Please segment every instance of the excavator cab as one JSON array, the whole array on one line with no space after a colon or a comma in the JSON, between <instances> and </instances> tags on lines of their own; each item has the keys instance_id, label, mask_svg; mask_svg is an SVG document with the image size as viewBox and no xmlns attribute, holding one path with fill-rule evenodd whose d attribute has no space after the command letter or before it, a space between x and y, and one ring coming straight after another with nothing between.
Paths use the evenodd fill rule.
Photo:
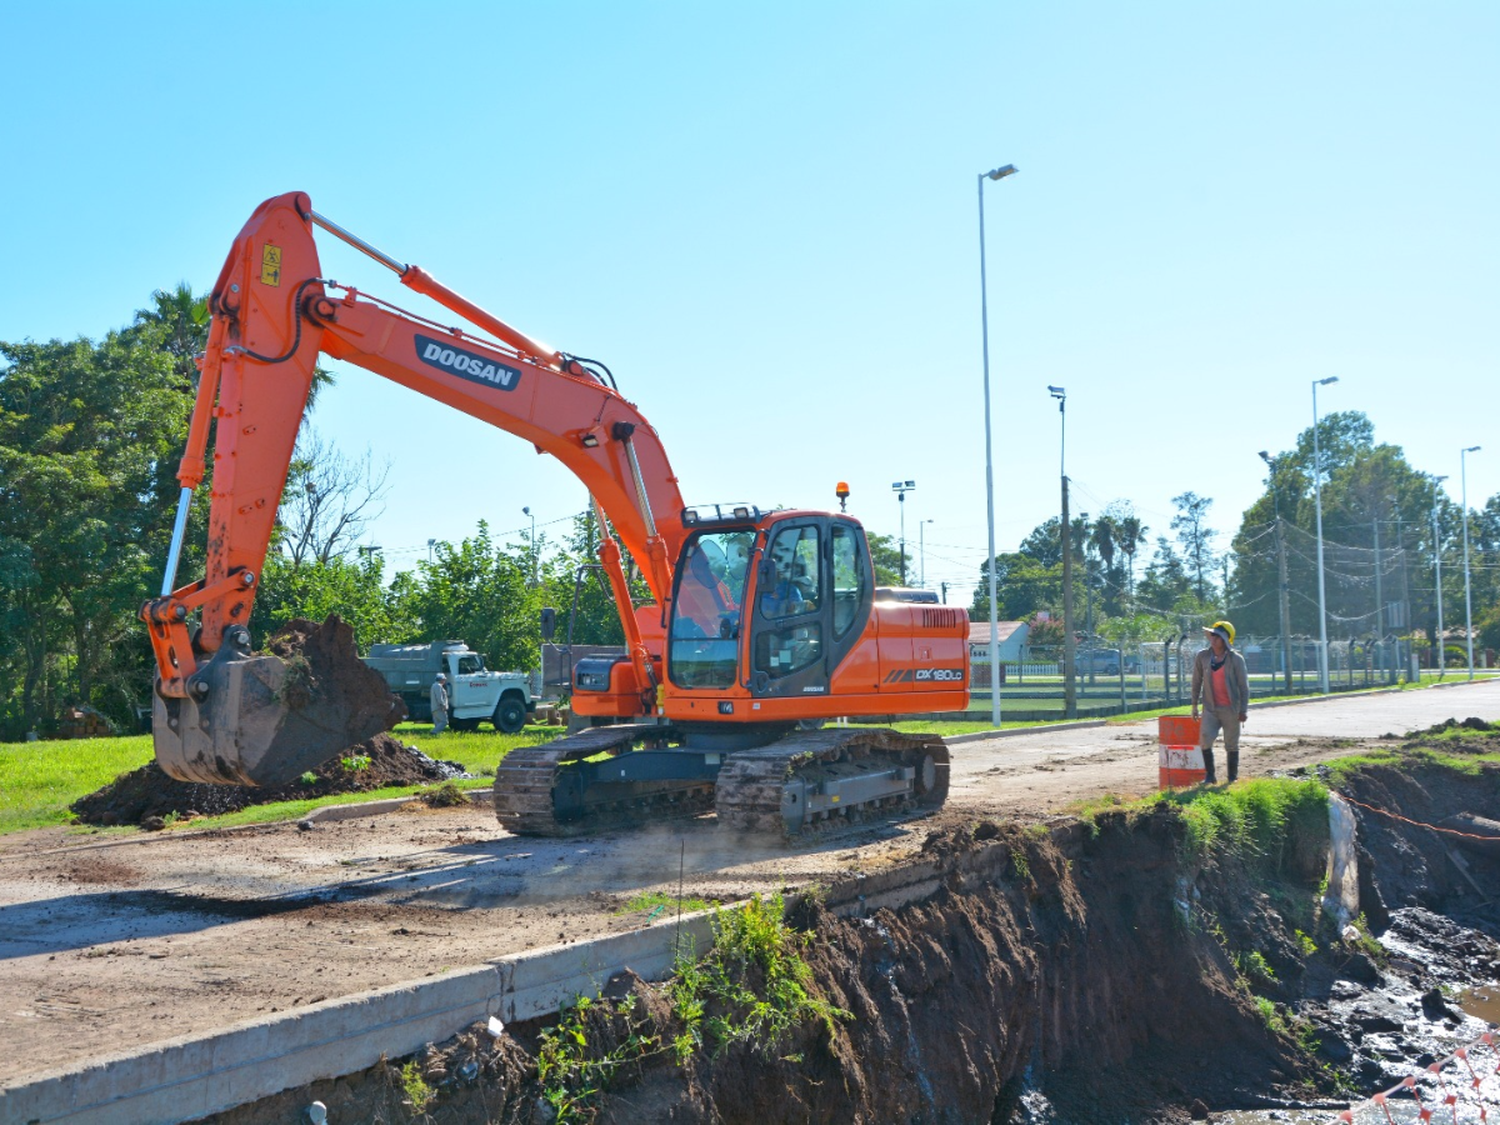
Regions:
<instances>
[{"instance_id":1,"label":"excavator cab","mask_svg":"<svg viewBox=\"0 0 1500 1125\"><path fill-rule=\"evenodd\" d=\"M874 584L863 528L850 517L810 512L779 512L763 517L752 509L755 521L689 519L683 522L693 530L686 541L678 564L668 632L666 677L673 690L693 695L713 693L754 700L805 700L829 694L832 674L856 646L872 611ZM730 697L710 713L743 722L746 717ZM789 704L771 710L752 704L769 721L784 721ZM691 708L706 719L704 707Z\"/></svg>"}]
</instances>

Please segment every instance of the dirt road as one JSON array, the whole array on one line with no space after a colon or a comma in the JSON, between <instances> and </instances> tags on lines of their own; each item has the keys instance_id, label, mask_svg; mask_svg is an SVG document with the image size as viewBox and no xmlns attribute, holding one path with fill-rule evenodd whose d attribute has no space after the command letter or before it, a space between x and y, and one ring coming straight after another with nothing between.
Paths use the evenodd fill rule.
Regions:
<instances>
[{"instance_id":1,"label":"dirt road","mask_svg":"<svg viewBox=\"0 0 1500 1125\"><path fill-rule=\"evenodd\" d=\"M915 852L934 820L877 827L784 849L721 834L711 817L636 832L558 841L519 839L500 830L487 806L451 810L405 810L344 820L224 832L185 832L103 839L57 829L0 838L0 1083L99 1055L484 961L503 954L638 927L650 912L622 910L637 891L662 890L718 900L883 868ZM1090 796L1149 793L1156 785L1155 723L1054 730L958 742L953 748L953 787L940 822L986 815L1042 818ZM1246 731L1242 774L1262 774L1334 756L1340 745L1472 716L1500 721L1500 681L1426 691L1358 696L1253 711Z\"/></svg>"}]
</instances>

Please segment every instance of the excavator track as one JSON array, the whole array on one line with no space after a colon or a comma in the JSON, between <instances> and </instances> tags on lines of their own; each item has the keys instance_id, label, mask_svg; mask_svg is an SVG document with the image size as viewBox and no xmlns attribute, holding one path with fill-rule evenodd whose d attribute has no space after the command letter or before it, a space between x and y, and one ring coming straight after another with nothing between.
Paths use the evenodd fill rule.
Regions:
<instances>
[{"instance_id":1,"label":"excavator track","mask_svg":"<svg viewBox=\"0 0 1500 1125\"><path fill-rule=\"evenodd\" d=\"M582 805L559 812L555 793L569 765L601 755L615 756L629 751L647 737L664 742L674 734L670 728L617 725L587 729L540 746L513 750L499 763L494 784L494 807L501 826L518 835L553 837L575 836L613 828L633 826L667 817L695 816L713 809L713 781L700 778L590 785L582 793Z\"/></svg>"},{"instance_id":2,"label":"excavator track","mask_svg":"<svg viewBox=\"0 0 1500 1125\"><path fill-rule=\"evenodd\" d=\"M949 784L949 753L940 737L904 734L879 728L833 728L792 734L765 748L735 752L719 774L715 802L720 825L739 832L794 838L841 826L867 817L935 810L945 802Z\"/></svg>"},{"instance_id":3,"label":"excavator track","mask_svg":"<svg viewBox=\"0 0 1500 1125\"><path fill-rule=\"evenodd\" d=\"M569 789L576 763L629 753L640 743L656 744L667 753L680 753L684 775L702 755L665 749L677 736L673 728L622 725L592 728L542 746L513 750L500 762L494 785L494 803L499 824L517 835L565 837L716 811L721 825L736 831L792 839L870 817L934 810L945 802L949 782L949 754L941 738L874 728L832 728L791 734L768 746L727 753L715 779L704 775L621 782L599 780Z\"/></svg>"}]
</instances>

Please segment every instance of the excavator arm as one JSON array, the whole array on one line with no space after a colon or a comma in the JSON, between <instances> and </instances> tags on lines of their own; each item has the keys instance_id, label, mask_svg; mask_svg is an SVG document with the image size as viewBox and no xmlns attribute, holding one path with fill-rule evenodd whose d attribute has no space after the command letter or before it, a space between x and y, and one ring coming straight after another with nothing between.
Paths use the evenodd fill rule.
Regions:
<instances>
[{"instance_id":1,"label":"excavator arm","mask_svg":"<svg viewBox=\"0 0 1500 1125\"><path fill-rule=\"evenodd\" d=\"M163 769L182 780L274 784L294 777L349 744L338 715L288 727L282 669L274 657L250 658L248 624L319 356L349 361L534 443L539 452L554 455L581 480L637 562L663 614L672 592L672 566L683 540L682 499L664 448L648 422L590 363L545 347L438 283L419 268L391 258L315 213L306 194L291 193L263 202L240 232L210 295L211 325L187 446L178 474L181 498L162 594L142 607L158 664L156 750ZM430 297L468 322L462 327L440 325L323 278L313 234L316 224L397 272L405 285ZM213 469L205 577L174 589L190 500L211 453ZM655 683L653 662L627 596L619 605L643 712L649 714ZM599 554L617 594L627 589L617 544L607 532ZM202 615L196 633L188 625L194 610Z\"/></svg>"}]
</instances>

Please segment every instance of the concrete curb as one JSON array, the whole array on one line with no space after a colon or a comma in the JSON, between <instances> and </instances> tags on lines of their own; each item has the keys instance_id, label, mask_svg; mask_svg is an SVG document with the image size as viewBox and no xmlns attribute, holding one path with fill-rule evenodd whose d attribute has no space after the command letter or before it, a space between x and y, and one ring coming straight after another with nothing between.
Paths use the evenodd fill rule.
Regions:
<instances>
[{"instance_id":1,"label":"concrete curb","mask_svg":"<svg viewBox=\"0 0 1500 1125\"><path fill-rule=\"evenodd\" d=\"M713 943L712 912L700 912L642 928L589 942L530 951L477 966L314 1005L293 1012L242 1022L218 1032L178 1038L70 1068L28 1077L22 1084L0 1089L0 1121L78 1125L140 1125L196 1119L315 1081L354 1073L376 1064L382 1056L399 1057L453 1036L474 1023L495 1015L510 1023L552 1014L578 994L597 995L610 978L628 967L646 979L661 979L671 971L680 941L691 941L693 950L706 951Z\"/></svg>"}]
</instances>

